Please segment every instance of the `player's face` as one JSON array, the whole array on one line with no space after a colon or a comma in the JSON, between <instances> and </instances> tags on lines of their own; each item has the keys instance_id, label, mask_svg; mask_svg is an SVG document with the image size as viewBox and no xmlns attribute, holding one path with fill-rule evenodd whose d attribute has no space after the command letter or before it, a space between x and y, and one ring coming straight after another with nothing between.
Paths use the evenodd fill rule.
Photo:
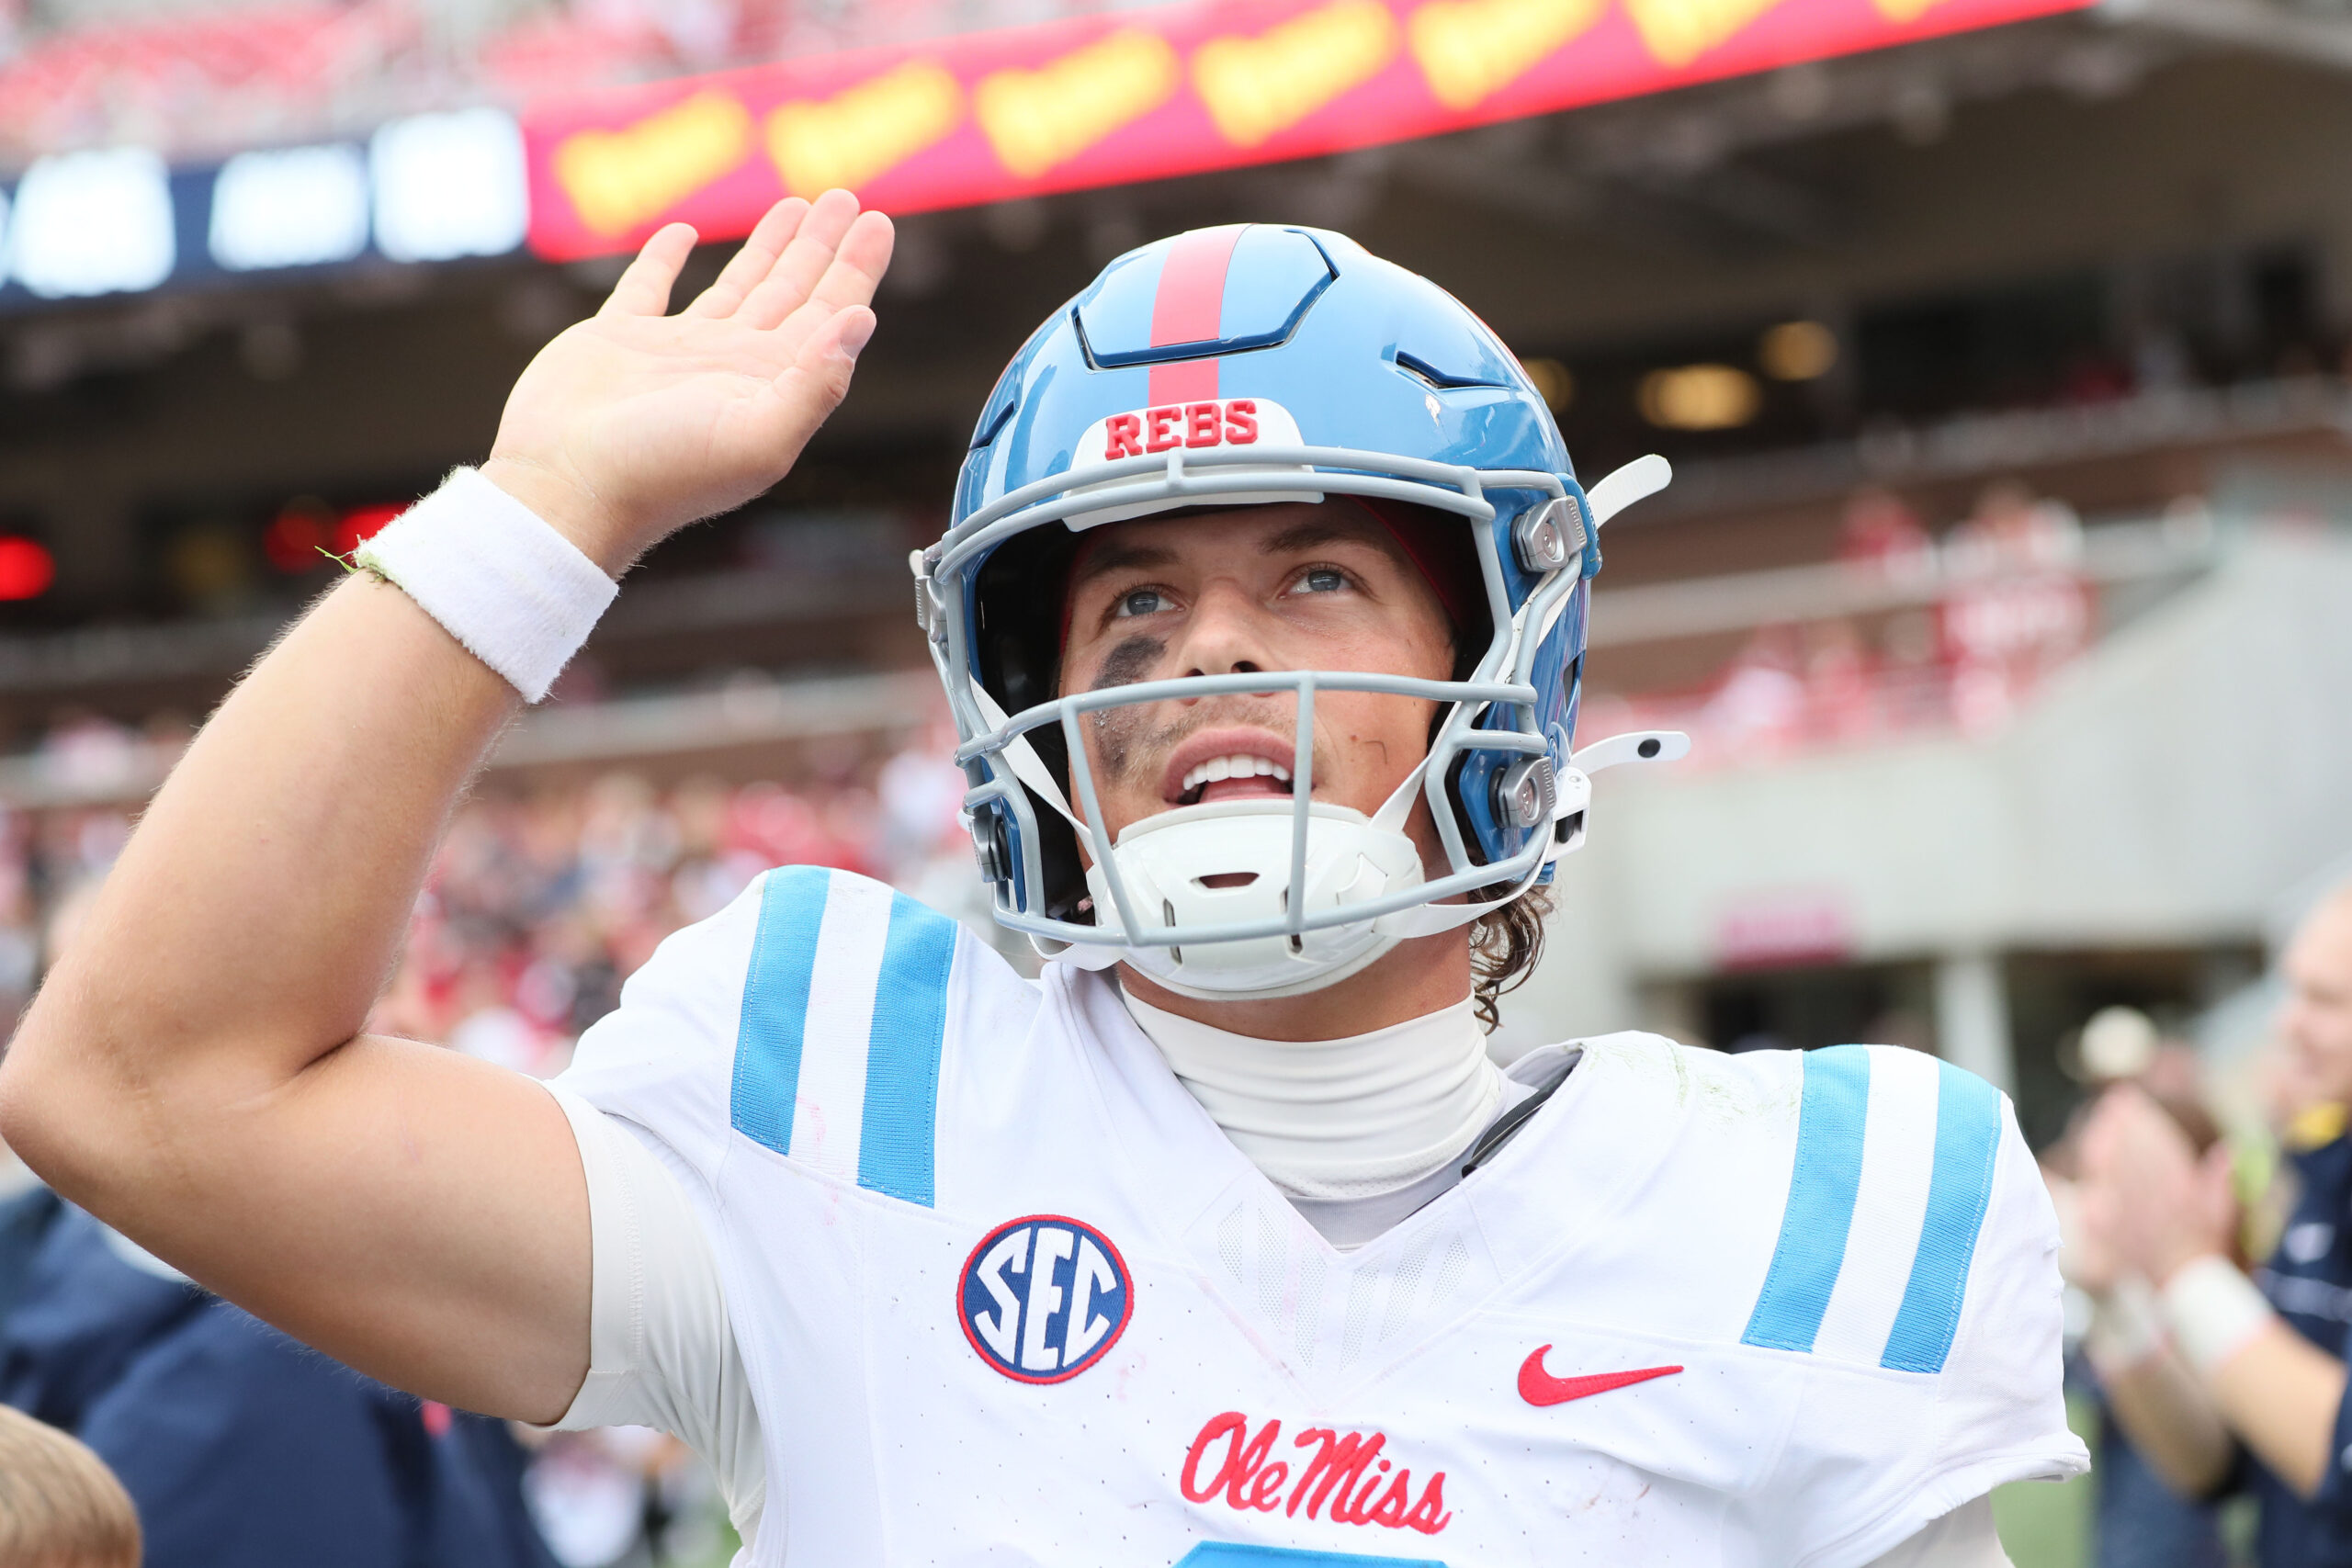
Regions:
<instances>
[{"instance_id":1,"label":"player's face","mask_svg":"<svg viewBox=\"0 0 2352 1568\"><path fill-rule=\"evenodd\" d=\"M1072 571L1061 684L1066 693L1186 676L1297 670L1366 671L1446 680L1454 661L1449 629L1435 595L1385 527L1351 502L1273 504L1185 517L1112 525L1088 533ZM1291 798L1296 700L1287 692L1131 705L1091 714L1084 729L1104 819L1113 836L1136 820L1180 806L1250 797ZM1315 705L1311 796L1373 814L1425 755L1435 704L1385 694L1317 692ZM1435 852L1423 810L1413 824L1426 856Z\"/></svg>"},{"instance_id":2,"label":"player's face","mask_svg":"<svg viewBox=\"0 0 2352 1568\"><path fill-rule=\"evenodd\" d=\"M2338 896L2303 924L2281 965L2290 990L2279 1021L2280 1032L2300 1077L2318 1100L2352 1103L2352 897Z\"/></svg>"}]
</instances>

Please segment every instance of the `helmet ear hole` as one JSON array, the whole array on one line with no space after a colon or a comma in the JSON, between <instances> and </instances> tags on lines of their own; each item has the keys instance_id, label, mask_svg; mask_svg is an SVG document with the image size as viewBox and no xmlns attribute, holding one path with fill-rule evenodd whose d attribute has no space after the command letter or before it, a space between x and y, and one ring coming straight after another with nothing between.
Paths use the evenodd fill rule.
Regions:
<instances>
[{"instance_id":1,"label":"helmet ear hole","mask_svg":"<svg viewBox=\"0 0 2352 1568\"><path fill-rule=\"evenodd\" d=\"M1094 919L1084 908L1089 896L1083 862L1072 829L1050 806L1024 784L1035 822L1043 883L1041 902L1046 915L1054 919L1085 923ZM1042 744L1035 748L1058 776L1068 776L1059 754L1059 735L1054 734L1055 752L1049 756ZM1043 731L1031 731L1033 742L1041 738Z\"/></svg>"},{"instance_id":2,"label":"helmet ear hole","mask_svg":"<svg viewBox=\"0 0 2352 1568\"><path fill-rule=\"evenodd\" d=\"M1008 714L1017 714L1056 696L1060 649L1062 591L1077 540L1066 529L1043 527L1005 541L977 569L972 588L976 660L979 681ZM1027 791L1036 831L1043 882L1039 901L1048 919L1085 923L1088 886L1075 835L1055 808L1034 791ZM1065 739L1059 727L1047 725L1027 731L1028 742L1055 781L1068 794L1070 774Z\"/></svg>"},{"instance_id":3,"label":"helmet ear hole","mask_svg":"<svg viewBox=\"0 0 2352 1568\"><path fill-rule=\"evenodd\" d=\"M1011 715L1056 696L1062 640L1064 588L1078 540L1065 529L1051 527L1030 530L1001 544L978 568L973 581L975 650L980 682ZM1068 774L1057 758L1047 758L1065 789ZM1033 743L1047 739L1044 730L1032 733Z\"/></svg>"}]
</instances>

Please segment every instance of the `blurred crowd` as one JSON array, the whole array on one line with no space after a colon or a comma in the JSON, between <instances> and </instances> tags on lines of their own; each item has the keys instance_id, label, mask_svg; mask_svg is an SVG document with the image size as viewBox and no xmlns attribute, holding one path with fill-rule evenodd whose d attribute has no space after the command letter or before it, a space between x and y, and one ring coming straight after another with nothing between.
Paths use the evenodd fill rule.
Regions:
<instances>
[{"instance_id":1,"label":"blurred crowd","mask_svg":"<svg viewBox=\"0 0 2352 1568\"><path fill-rule=\"evenodd\" d=\"M1767 760L1803 749L1859 743L1927 730L1982 736L1999 728L2047 679L2088 648L2097 629L2098 600L2083 571L2084 530L2074 508L2008 480L1987 487L1967 516L1937 538L1911 503L1891 491L1869 487L1849 498L1836 561L1858 597L1891 600L1893 607L1761 626L1702 689L1608 702L1611 714L1594 719L1600 733L1628 728L1674 728L1692 733L1700 762Z\"/></svg>"},{"instance_id":2,"label":"blurred crowd","mask_svg":"<svg viewBox=\"0 0 2352 1568\"><path fill-rule=\"evenodd\" d=\"M946 759L953 737L932 733L899 750L835 749L813 759L795 783L735 783L707 773L660 785L628 771L528 785L491 778L455 816L414 914L407 953L372 1022L378 1031L442 1043L542 1077L560 1070L579 1032L616 1004L619 986L670 932L718 911L769 866L797 863L844 868L893 883L961 914L976 895L968 844L957 822L963 775ZM0 811L0 1022L14 1019L51 952L69 936L86 899L129 839L133 808L109 804ZM101 784L129 773L153 739L94 719L63 723L42 742L50 776Z\"/></svg>"},{"instance_id":3,"label":"blurred crowd","mask_svg":"<svg viewBox=\"0 0 2352 1568\"><path fill-rule=\"evenodd\" d=\"M970 882L970 859L956 819L964 782L940 749L902 750L871 772L788 788L769 781L741 784L698 776L661 790L636 774L609 773L581 785L485 795L464 807L445 840L414 916L407 955L379 1007L374 1027L385 1032L446 1043L475 1055L543 1077L560 1070L578 1034L617 1003L619 985L671 931L718 912L767 867L790 863L837 866L918 890L945 872Z\"/></svg>"}]
</instances>

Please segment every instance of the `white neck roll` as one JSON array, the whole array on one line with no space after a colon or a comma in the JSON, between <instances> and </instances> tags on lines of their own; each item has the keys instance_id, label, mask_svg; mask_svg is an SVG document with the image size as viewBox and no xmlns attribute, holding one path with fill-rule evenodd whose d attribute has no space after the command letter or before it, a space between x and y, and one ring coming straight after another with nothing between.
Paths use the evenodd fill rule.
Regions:
<instances>
[{"instance_id":1,"label":"white neck roll","mask_svg":"<svg viewBox=\"0 0 2352 1568\"><path fill-rule=\"evenodd\" d=\"M1270 1041L1221 1030L1142 1003L1121 988L1124 1005L1182 1083L1231 1140L1279 1188L1294 1199L1340 1200L1376 1195L1419 1180L1467 1148L1491 1119L1503 1091L1502 1077L1488 1058L1471 999L1367 1034L1320 1042Z\"/></svg>"}]
</instances>

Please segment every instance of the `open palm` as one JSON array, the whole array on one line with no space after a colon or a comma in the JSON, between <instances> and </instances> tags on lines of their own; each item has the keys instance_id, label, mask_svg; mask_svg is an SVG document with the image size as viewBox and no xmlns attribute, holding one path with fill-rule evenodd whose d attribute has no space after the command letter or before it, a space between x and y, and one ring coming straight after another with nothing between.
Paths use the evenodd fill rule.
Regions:
<instances>
[{"instance_id":1,"label":"open palm","mask_svg":"<svg viewBox=\"0 0 2352 1568\"><path fill-rule=\"evenodd\" d=\"M847 391L856 358L876 325L868 304L888 265L894 239L888 220L837 189L811 203L793 197L772 208L714 283L677 315L665 314L673 283L697 236L684 223L667 226L649 240L597 314L565 330L535 357L510 394L486 473L539 512L608 570L617 571L673 530L749 500L778 480Z\"/></svg>"}]
</instances>

